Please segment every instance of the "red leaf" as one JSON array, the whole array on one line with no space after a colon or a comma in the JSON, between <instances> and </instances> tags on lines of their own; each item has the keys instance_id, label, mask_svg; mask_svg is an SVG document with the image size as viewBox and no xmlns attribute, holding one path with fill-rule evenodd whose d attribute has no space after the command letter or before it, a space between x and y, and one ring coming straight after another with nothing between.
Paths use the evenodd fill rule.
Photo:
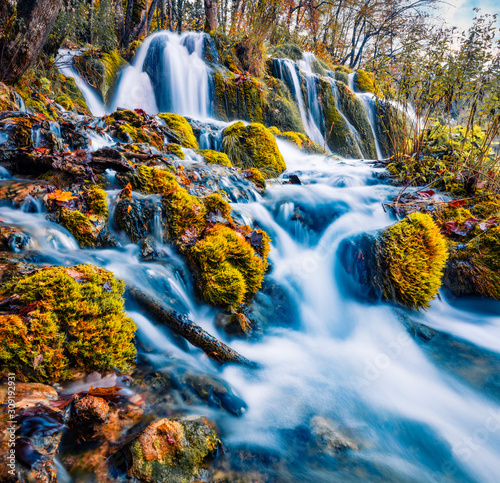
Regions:
<instances>
[{"instance_id":1,"label":"red leaf","mask_svg":"<svg viewBox=\"0 0 500 483\"><path fill-rule=\"evenodd\" d=\"M417 193L420 197L429 198L435 195L435 192L432 190L424 190L426 191L421 191Z\"/></svg>"},{"instance_id":2,"label":"red leaf","mask_svg":"<svg viewBox=\"0 0 500 483\"><path fill-rule=\"evenodd\" d=\"M466 201L464 200L459 200L455 199L448 203L450 207L457 207L457 208L462 206L465 205Z\"/></svg>"}]
</instances>

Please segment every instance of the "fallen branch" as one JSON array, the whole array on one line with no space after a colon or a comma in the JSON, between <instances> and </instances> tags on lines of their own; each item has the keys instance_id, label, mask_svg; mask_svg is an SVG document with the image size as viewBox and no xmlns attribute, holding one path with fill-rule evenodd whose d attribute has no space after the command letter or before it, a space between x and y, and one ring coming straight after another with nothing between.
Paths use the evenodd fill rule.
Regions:
<instances>
[{"instance_id":1,"label":"fallen branch","mask_svg":"<svg viewBox=\"0 0 500 483\"><path fill-rule=\"evenodd\" d=\"M211 335L199 326L187 318L187 317L167 308L143 292L135 288L128 287L127 292L142 308L158 322L164 324L177 334L183 337L193 345L203 350L209 357L218 362L223 363L236 363L248 366L255 366L255 364L239 354L228 346Z\"/></svg>"}]
</instances>

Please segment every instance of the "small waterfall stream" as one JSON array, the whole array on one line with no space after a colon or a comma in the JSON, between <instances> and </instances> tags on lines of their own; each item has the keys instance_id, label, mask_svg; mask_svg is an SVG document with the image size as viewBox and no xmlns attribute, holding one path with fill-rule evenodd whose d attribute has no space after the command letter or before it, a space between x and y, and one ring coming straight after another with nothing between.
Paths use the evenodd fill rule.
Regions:
<instances>
[{"instance_id":1,"label":"small waterfall stream","mask_svg":"<svg viewBox=\"0 0 500 483\"><path fill-rule=\"evenodd\" d=\"M172 248L161 244L161 213L155 212L153 235L166 256L157 262L142 262L138 247L116 232L120 247L97 250L82 250L68 231L48 219L40 204L27 211L0 205L0 219L27 232L39 261L54 264L94 263L114 272L116 276L160 298L167 296L178 301L176 309L259 365L257 370L233 366L223 367L212 363L200 350L179 348L166 330L138 311L128 312L138 326L138 346L142 356L157 370L179 367L223 378L249 406L240 418L220 409L183 406L193 413L207 415L216 421L228 450L251 449L257 454L255 469L270 472L272 479L259 481L329 483L333 481L364 482L497 482L500 453L500 305L497 301L452 300L444 291L427 312L418 313L362 299L351 291L336 251L341 241L356 234L384 228L394 222L381 204L396 195L400 188L381 182L382 169L361 160L349 160L337 156L308 155L284 141L277 141L288 168L278 181L270 183L264 195L235 173L216 180L206 180L207 186L226 191L239 218L264 228L272 238L271 265L262 293L257 294L266 328L258 340L230 340L215 326L215 310L196 299L186 263ZM153 114L165 110L201 119L210 116L210 70L203 60L203 34L175 34L161 32L146 39L131 66L122 72L112 107L141 108ZM323 138L316 122L318 105L311 56L303 59L308 91L309 113L305 107L296 64L289 59L274 59L281 76L293 91L308 135L319 143ZM307 448L309 431L318 417L354 443L351 451L339 451L336 440L327 441L331 452L318 456ZM66 53L64 70L78 81L94 115L103 115L105 109L69 66L72 53ZM217 148L223 123L202 134L202 148ZM365 105L376 140L374 96L356 93ZM433 338L419 337L415 326L423 324L438 334ZM199 162L199 156L187 149L185 166ZM95 135L93 147L108 145L114 140ZM108 200L112 212L119 190L109 189ZM302 185L285 183L291 172L300 178ZM2 183L17 182L2 172ZM349 76L349 85L354 90L354 75ZM377 140L377 157L382 157Z\"/></svg>"}]
</instances>

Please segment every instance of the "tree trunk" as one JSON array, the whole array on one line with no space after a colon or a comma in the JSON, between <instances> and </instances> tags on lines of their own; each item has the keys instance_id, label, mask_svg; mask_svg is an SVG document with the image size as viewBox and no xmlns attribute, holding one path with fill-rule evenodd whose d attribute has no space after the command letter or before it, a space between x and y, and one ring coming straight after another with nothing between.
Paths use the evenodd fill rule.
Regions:
<instances>
[{"instance_id":1,"label":"tree trunk","mask_svg":"<svg viewBox=\"0 0 500 483\"><path fill-rule=\"evenodd\" d=\"M217 0L204 0L205 12L206 18L205 29L206 33L217 29L218 24L217 17Z\"/></svg>"},{"instance_id":2,"label":"tree trunk","mask_svg":"<svg viewBox=\"0 0 500 483\"><path fill-rule=\"evenodd\" d=\"M152 21L155 11L157 8L158 0L152 0L152 2L147 16L146 29L146 35L149 33Z\"/></svg>"},{"instance_id":3,"label":"tree trunk","mask_svg":"<svg viewBox=\"0 0 500 483\"><path fill-rule=\"evenodd\" d=\"M131 40L137 40L141 37L147 35L147 24L149 8L148 9L149 3L149 0L145 2L145 6L139 10L135 12L132 17L132 24L130 32Z\"/></svg>"},{"instance_id":4,"label":"tree trunk","mask_svg":"<svg viewBox=\"0 0 500 483\"><path fill-rule=\"evenodd\" d=\"M124 13L122 0L114 0L114 6L116 26L116 30L118 38L119 43L121 44L124 34Z\"/></svg>"},{"instance_id":5,"label":"tree trunk","mask_svg":"<svg viewBox=\"0 0 500 483\"><path fill-rule=\"evenodd\" d=\"M64 0L18 0L17 5L17 20L11 30L3 33L0 39L0 81L12 83L19 79L26 70L34 64L46 40L62 6Z\"/></svg>"}]
</instances>

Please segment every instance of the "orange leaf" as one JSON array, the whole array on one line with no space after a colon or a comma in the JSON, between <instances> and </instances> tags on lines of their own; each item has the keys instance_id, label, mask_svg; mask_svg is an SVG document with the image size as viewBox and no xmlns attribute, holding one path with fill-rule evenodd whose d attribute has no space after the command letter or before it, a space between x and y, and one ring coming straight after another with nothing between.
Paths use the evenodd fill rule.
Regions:
<instances>
[{"instance_id":1,"label":"orange leaf","mask_svg":"<svg viewBox=\"0 0 500 483\"><path fill-rule=\"evenodd\" d=\"M73 196L71 192L62 192L61 190L57 190L52 193L48 194L48 199L57 201L62 202L66 202L78 198L74 196Z\"/></svg>"}]
</instances>

